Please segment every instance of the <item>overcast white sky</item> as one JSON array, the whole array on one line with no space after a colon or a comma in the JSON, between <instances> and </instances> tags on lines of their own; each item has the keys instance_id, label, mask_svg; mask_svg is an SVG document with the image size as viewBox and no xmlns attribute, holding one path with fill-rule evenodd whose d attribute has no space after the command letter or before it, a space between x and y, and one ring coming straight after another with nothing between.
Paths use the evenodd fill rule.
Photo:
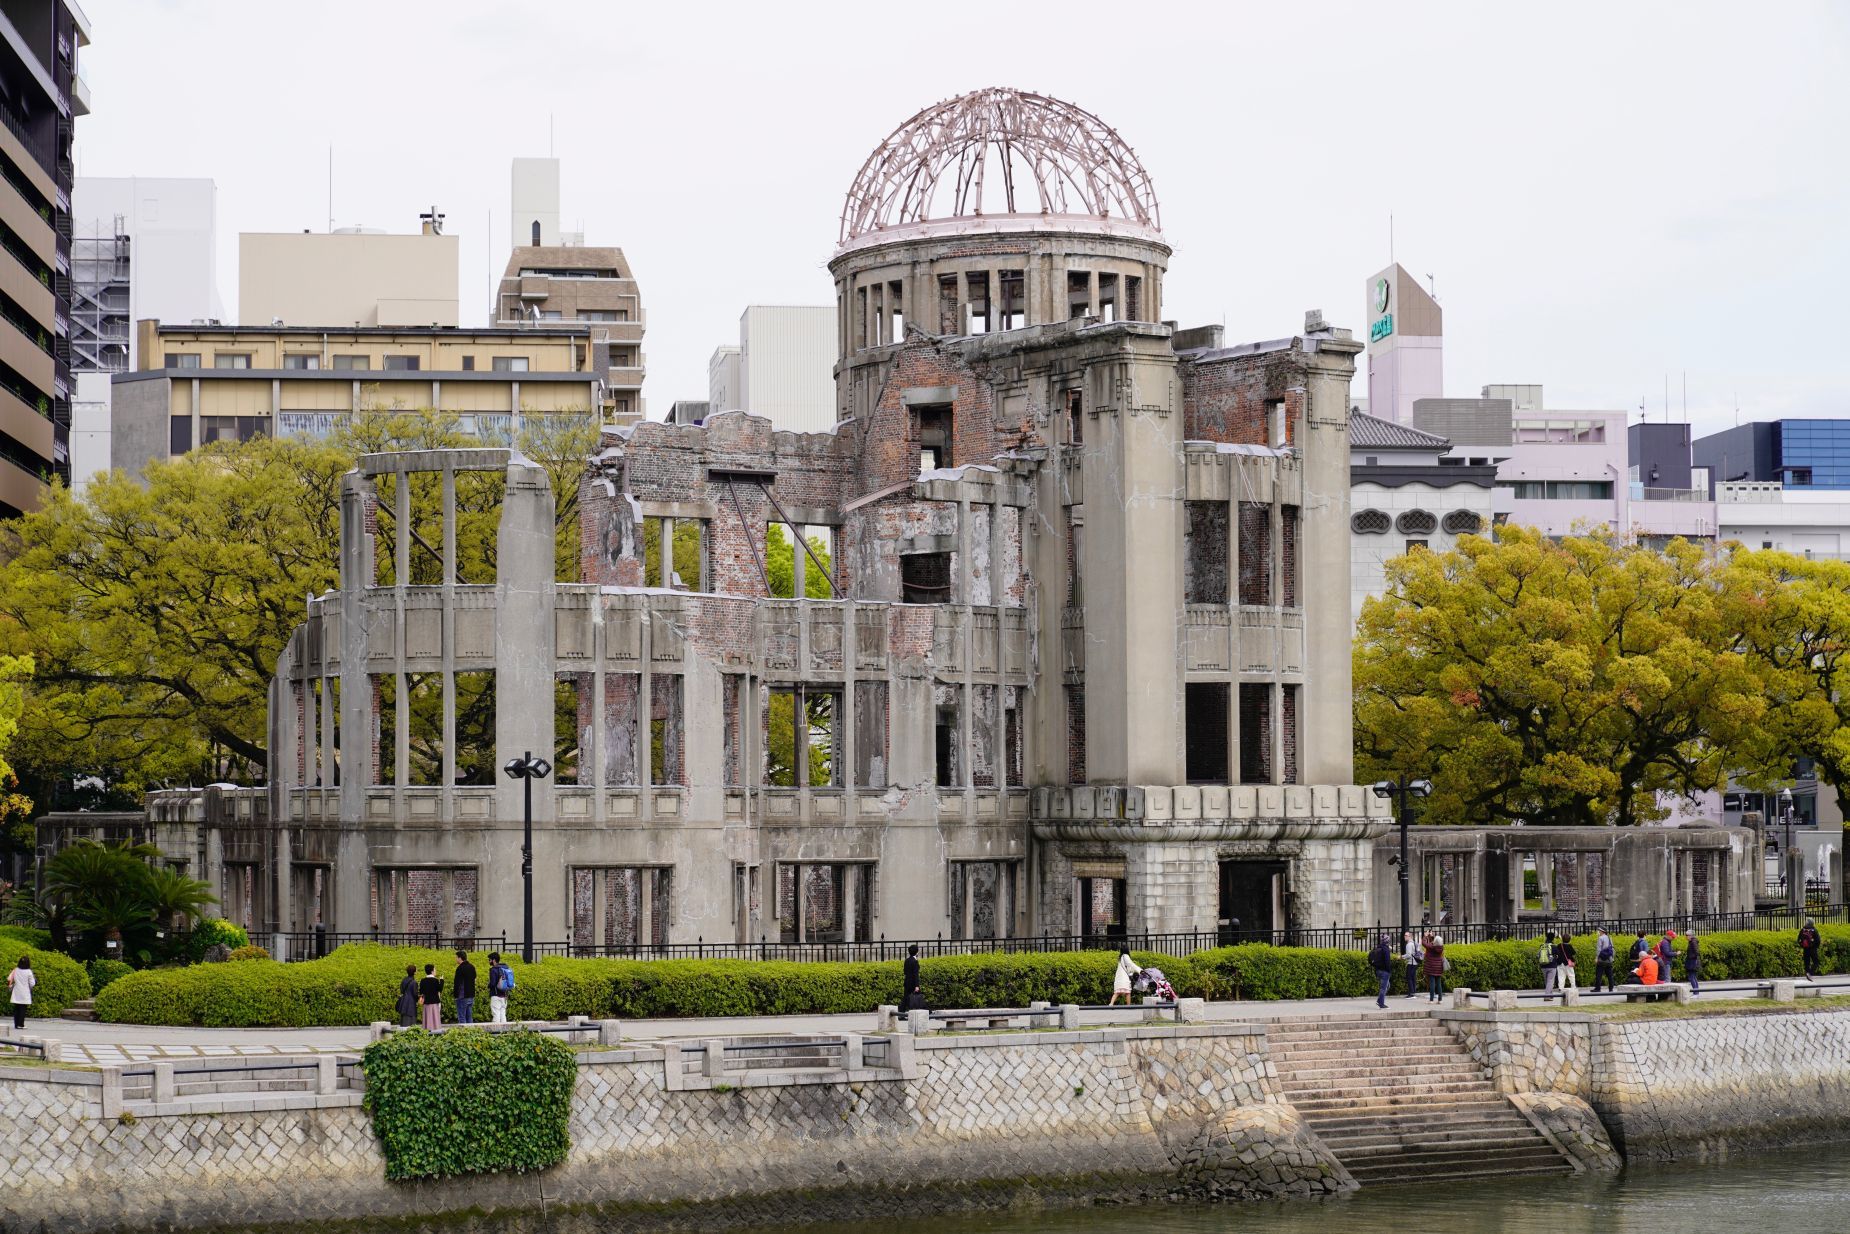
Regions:
<instances>
[{"instance_id":1,"label":"overcast white sky","mask_svg":"<svg viewBox=\"0 0 1850 1234\"><path fill-rule=\"evenodd\" d=\"M95 31L82 63L95 103L76 131L80 175L208 176L218 183L222 294L236 304L236 233L326 227L328 145L335 146L335 222L409 231L434 202L463 241L463 323L482 322L507 253L509 159L552 151L563 159L564 225L629 255L648 311L646 398L658 418L675 398L705 398L707 358L749 303L825 303L842 195L870 149L922 105L978 87L1003 84L1050 93L1099 114L1139 152L1159 193L1172 260L1164 314L1186 325L1225 320L1230 341L1290 335L1312 306L1360 331L1366 276L1387 263L1390 211L1397 259L1435 284L1446 314L1446 392L1472 395L1486 382L1542 382L1550 407L1633 408L1679 416L1686 373L1689 415L1701 432L1741 419L1850 414L1850 158L1850 8L1801 4L1411 5L1390 0L1367 3L745 4L487 3L324 0L311 6L199 0L83 0Z\"/></svg>"}]
</instances>

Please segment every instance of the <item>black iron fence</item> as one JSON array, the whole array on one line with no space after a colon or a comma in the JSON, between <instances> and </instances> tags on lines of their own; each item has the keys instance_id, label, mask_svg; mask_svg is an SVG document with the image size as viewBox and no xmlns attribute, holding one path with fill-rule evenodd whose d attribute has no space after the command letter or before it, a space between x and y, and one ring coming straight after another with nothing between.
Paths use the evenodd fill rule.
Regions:
<instances>
[{"instance_id":1,"label":"black iron fence","mask_svg":"<svg viewBox=\"0 0 1850 1234\"><path fill-rule=\"evenodd\" d=\"M691 959L816 962L898 962L915 946L922 957L1128 949L1178 957L1197 951L1245 943L1365 951L1380 934L1393 939L1399 930L1395 923L1381 922L1367 926L1332 926L1275 930L1235 930L1078 936L1037 936L994 939L934 939L788 942L782 941L640 944L583 944L566 941L534 942L534 957L613 958L648 960ZM1448 944L1540 940L1551 931L1593 932L1603 926L1615 936L1695 929L1704 933L1747 930L1796 930L1807 918L1821 924L1850 921L1850 906L1838 901L1812 905L1795 915L1784 906L1727 913L1687 913L1616 919L1555 917L1496 923L1419 922L1414 930L1436 929ZM521 954L519 942L510 943L505 934L455 937L415 932L342 933L319 931L282 933L290 960L314 959L345 943L362 942L443 950L497 951L510 956Z\"/></svg>"}]
</instances>

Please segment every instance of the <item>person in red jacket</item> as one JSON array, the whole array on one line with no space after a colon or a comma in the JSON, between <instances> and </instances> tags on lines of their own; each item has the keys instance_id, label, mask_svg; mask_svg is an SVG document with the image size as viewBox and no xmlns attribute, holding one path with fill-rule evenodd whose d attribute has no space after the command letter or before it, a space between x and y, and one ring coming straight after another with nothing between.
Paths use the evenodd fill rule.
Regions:
<instances>
[{"instance_id":1,"label":"person in red jacket","mask_svg":"<svg viewBox=\"0 0 1850 1234\"><path fill-rule=\"evenodd\" d=\"M1441 1001L1443 993L1443 980L1445 969L1444 946L1442 937L1434 932L1426 947L1423 963L1423 969L1428 982L1429 1002L1436 1003Z\"/></svg>"},{"instance_id":2,"label":"person in red jacket","mask_svg":"<svg viewBox=\"0 0 1850 1234\"><path fill-rule=\"evenodd\" d=\"M1636 976L1639 984L1649 986L1659 984L1659 969L1657 959L1651 951L1647 950L1641 954L1638 965L1632 972Z\"/></svg>"}]
</instances>

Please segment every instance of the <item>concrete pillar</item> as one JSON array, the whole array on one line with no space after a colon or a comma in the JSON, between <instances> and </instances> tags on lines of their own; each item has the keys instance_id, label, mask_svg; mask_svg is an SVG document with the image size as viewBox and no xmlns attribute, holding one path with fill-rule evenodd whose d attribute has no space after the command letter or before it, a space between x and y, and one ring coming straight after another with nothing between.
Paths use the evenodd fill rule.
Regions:
<instances>
[{"instance_id":1,"label":"concrete pillar","mask_svg":"<svg viewBox=\"0 0 1850 1234\"><path fill-rule=\"evenodd\" d=\"M324 1054L317 1057L316 1061L317 1071L317 1093L323 1095L334 1094L338 1088L338 1057Z\"/></svg>"},{"instance_id":2,"label":"concrete pillar","mask_svg":"<svg viewBox=\"0 0 1850 1234\"><path fill-rule=\"evenodd\" d=\"M1350 513L1348 414L1350 387L1361 342L1349 338L1318 338L1316 351L1306 354L1308 409L1295 427L1302 479L1298 545L1299 601L1304 617L1305 663L1316 667L1299 691L1299 782L1312 785L1347 785L1353 783L1351 617L1351 546L1347 530ZM1147 275L1144 284L1147 320L1156 321L1157 289Z\"/></svg>"},{"instance_id":3,"label":"concrete pillar","mask_svg":"<svg viewBox=\"0 0 1850 1234\"><path fill-rule=\"evenodd\" d=\"M157 1103L172 1103L175 1099L175 1068L171 1062L155 1062L152 1067L153 1075L153 1100Z\"/></svg>"}]
</instances>

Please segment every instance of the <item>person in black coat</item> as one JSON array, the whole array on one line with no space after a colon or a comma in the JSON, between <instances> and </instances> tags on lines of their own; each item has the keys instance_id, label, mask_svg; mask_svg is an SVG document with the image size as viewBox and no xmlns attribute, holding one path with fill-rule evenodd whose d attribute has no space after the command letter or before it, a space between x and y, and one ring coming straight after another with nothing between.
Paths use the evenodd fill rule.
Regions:
<instances>
[{"instance_id":1,"label":"person in black coat","mask_svg":"<svg viewBox=\"0 0 1850 1234\"><path fill-rule=\"evenodd\" d=\"M903 1015L914 1009L923 1009L925 1004L922 993L921 972L920 962L918 958L918 948L915 944L909 946L903 966L902 996L898 1011Z\"/></svg>"},{"instance_id":2,"label":"person in black coat","mask_svg":"<svg viewBox=\"0 0 1850 1234\"><path fill-rule=\"evenodd\" d=\"M400 1027L408 1028L413 1026L417 1021L419 1013L419 991L415 965L407 965L396 1006L399 1017Z\"/></svg>"},{"instance_id":3,"label":"person in black coat","mask_svg":"<svg viewBox=\"0 0 1850 1234\"><path fill-rule=\"evenodd\" d=\"M1699 992L1699 980L1702 962L1699 939L1696 931L1692 929L1686 933L1686 948L1684 956L1685 974L1692 996Z\"/></svg>"}]
</instances>

